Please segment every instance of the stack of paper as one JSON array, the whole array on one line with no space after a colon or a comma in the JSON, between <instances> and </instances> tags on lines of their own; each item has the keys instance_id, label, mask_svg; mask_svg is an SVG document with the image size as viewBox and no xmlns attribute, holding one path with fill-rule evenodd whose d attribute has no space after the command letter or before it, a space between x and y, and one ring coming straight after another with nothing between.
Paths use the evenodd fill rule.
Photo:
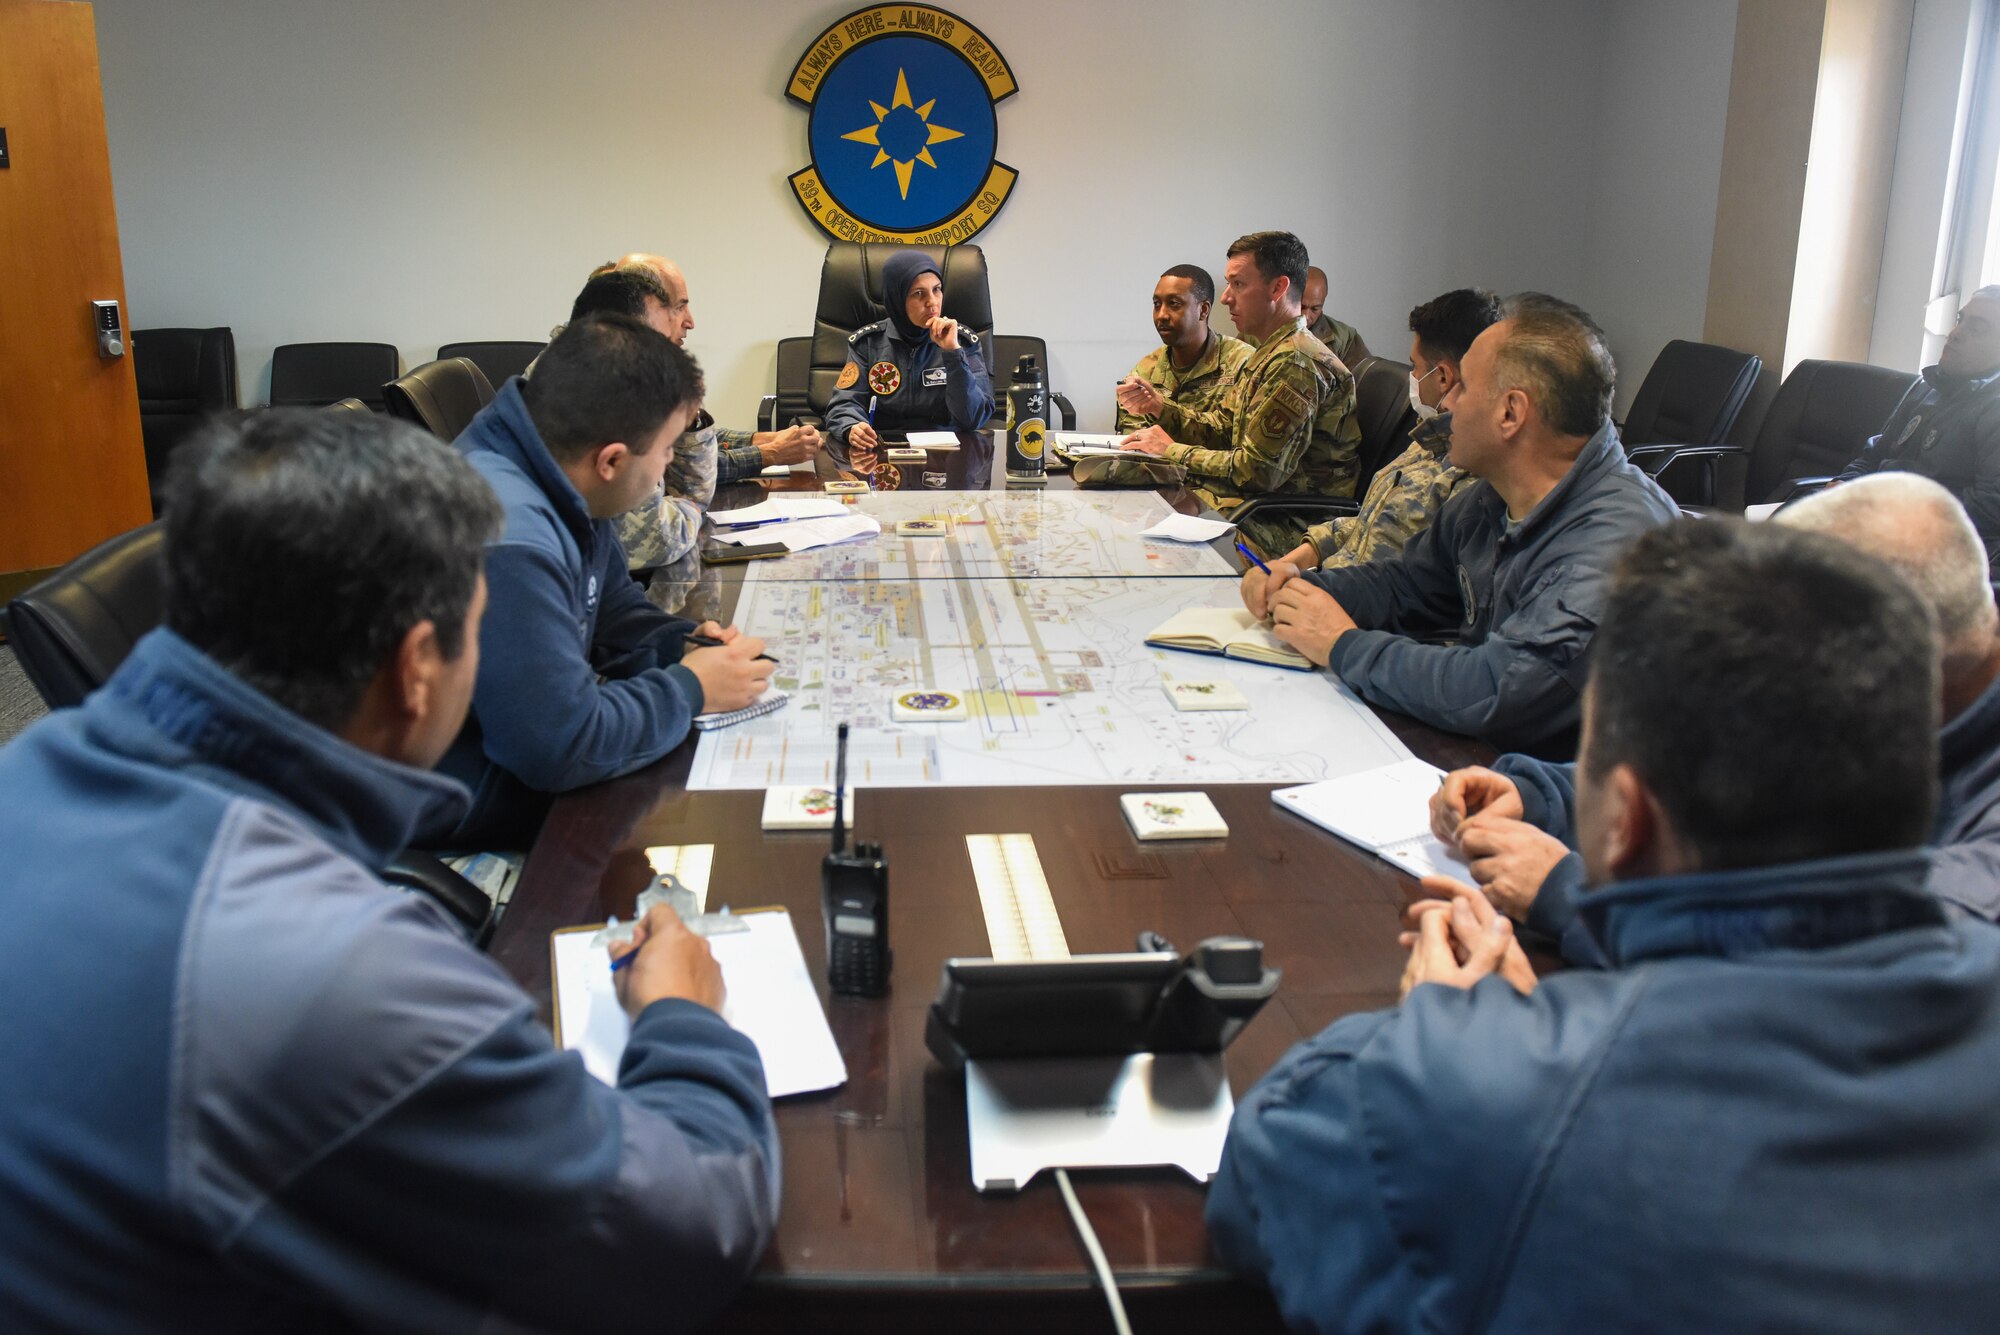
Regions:
<instances>
[{"instance_id":1,"label":"stack of paper","mask_svg":"<svg viewBox=\"0 0 2000 1335\"><path fill-rule=\"evenodd\" d=\"M1142 532L1145 537L1185 543L1202 543L1209 542L1229 532L1234 526L1230 521L1213 518L1206 518L1173 513Z\"/></svg>"},{"instance_id":2,"label":"stack of paper","mask_svg":"<svg viewBox=\"0 0 2000 1335\"><path fill-rule=\"evenodd\" d=\"M1348 841L1381 856L1416 876L1441 874L1471 885L1475 880L1457 848L1439 841L1430 830L1429 803L1445 773L1420 760L1413 759L1342 778L1275 790L1272 802Z\"/></svg>"},{"instance_id":3,"label":"stack of paper","mask_svg":"<svg viewBox=\"0 0 2000 1335\"><path fill-rule=\"evenodd\" d=\"M772 497L754 505L726 511L710 511L709 520L718 529L724 529L784 523L841 515L849 512L842 503L821 497Z\"/></svg>"},{"instance_id":4,"label":"stack of paper","mask_svg":"<svg viewBox=\"0 0 2000 1335\"><path fill-rule=\"evenodd\" d=\"M788 913L779 909L750 911L740 915L750 930L707 938L728 989L722 1017L756 1044L764 1065L768 1094L774 1098L837 1086L847 1079L846 1067L829 1028ZM591 944L594 928L560 930L551 937L557 1037L562 1047L580 1051L587 1071L608 1084L616 1084L618 1064L630 1032L630 1021L618 1001L607 951Z\"/></svg>"}]
</instances>

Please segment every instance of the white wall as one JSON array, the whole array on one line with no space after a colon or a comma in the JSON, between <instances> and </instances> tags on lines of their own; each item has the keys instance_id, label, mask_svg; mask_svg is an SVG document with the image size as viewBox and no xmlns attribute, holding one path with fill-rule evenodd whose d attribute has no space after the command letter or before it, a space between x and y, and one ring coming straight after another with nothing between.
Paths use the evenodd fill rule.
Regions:
<instances>
[{"instance_id":1,"label":"white wall","mask_svg":"<svg viewBox=\"0 0 2000 1335\"><path fill-rule=\"evenodd\" d=\"M662 250L687 269L698 323L689 347L703 361L719 417L746 425L769 384L777 337L809 331L823 239L789 195L785 175L806 163L804 111L783 100L781 84L806 41L852 5L678 0L341 0L98 0L96 10L132 323L234 326L249 399L263 394L272 345L304 339L395 341L412 366L455 338L539 338L562 316L589 265L629 249ZM1023 173L1007 209L985 233L999 327L1049 339L1054 383L1078 401L1087 427L1108 426L1111 382L1152 343L1147 296L1161 268L1192 259L1219 274L1227 241L1258 226L1295 229L1333 280L1329 309L1359 325L1376 350L1401 355L1408 308L1454 285L1544 288L1594 308L1635 381L1666 337L1699 335L1727 82L1734 0L1249 0L1223 9L1203 0L952 0L1010 58L1023 90L999 109L1000 156Z\"/></svg>"},{"instance_id":2,"label":"white wall","mask_svg":"<svg viewBox=\"0 0 2000 1335\"><path fill-rule=\"evenodd\" d=\"M1622 413L1661 347L1672 338L1701 339L1717 207L1737 8L1736 0L1613 0L1605 5L1601 81L1590 120L1595 129L1593 196L1587 217L1585 274L1576 298L1604 324L1620 368L1619 408Z\"/></svg>"}]
</instances>

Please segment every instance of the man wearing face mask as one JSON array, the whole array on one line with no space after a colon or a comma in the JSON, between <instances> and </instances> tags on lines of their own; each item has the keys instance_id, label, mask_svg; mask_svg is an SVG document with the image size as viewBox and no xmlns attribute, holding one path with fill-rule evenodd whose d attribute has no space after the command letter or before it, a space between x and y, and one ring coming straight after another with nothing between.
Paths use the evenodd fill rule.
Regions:
<instances>
[{"instance_id":1,"label":"man wearing face mask","mask_svg":"<svg viewBox=\"0 0 2000 1335\"><path fill-rule=\"evenodd\" d=\"M1163 344L1141 359L1126 379L1147 382L1165 399L1195 412L1218 407L1221 397L1254 350L1246 341L1213 332L1208 321L1214 298L1214 283L1207 270L1185 263L1164 271L1153 293L1152 320ZM1120 405L1115 422L1120 434L1129 434L1151 424L1152 416L1133 413Z\"/></svg>"},{"instance_id":2,"label":"man wearing face mask","mask_svg":"<svg viewBox=\"0 0 2000 1335\"><path fill-rule=\"evenodd\" d=\"M840 375L826 415L826 431L835 460L864 473L874 470L882 431L900 434L915 430L978 431L992 418L996 406L978 337L943 315L942 270L921 251L898 252L884 264L882 300L889 317L850 335L848 361Z\"/></svg>"},{"instance_id":3,"label":"man wearing face mask","mask_svg":"<svg viewBox=\"0 0 2000 1335\"><path fill-rule=\"evenodd\" d=\"M1843 482L1881 471L1911 471L1939 482L1962 503L1988 549L1989 564L2000 577L2000 285L1979 288L1963 307L1935 365L1928 368L1857 458L1840 474Z\"/></svg>"},{"instance_id":4,"label":"man wearing face mask","mask_svg":"<svg viewBox=\"0 0 2000 1335\"><path fill-rule=\"evenodd\" d=\"M1421 420L1411 433L1412 445L1377 472L1357 513L1309 529L1305 541L1281 558L1302 570L1332 569L1395 556L1412 535L1427 529L1447 499L1474 479L1449 461L1451 419L1436 406L1461 379L1460 363L1475 337L1501 317L1498 297L1482 290L1456 289L1418 307L1410 312L1411 347L1410 402ZM1252 566L1246 573L1241 591L1246 605L1259 619L1267 615L1269 598L1285 581Z\"/></svg>"}]
</instances>

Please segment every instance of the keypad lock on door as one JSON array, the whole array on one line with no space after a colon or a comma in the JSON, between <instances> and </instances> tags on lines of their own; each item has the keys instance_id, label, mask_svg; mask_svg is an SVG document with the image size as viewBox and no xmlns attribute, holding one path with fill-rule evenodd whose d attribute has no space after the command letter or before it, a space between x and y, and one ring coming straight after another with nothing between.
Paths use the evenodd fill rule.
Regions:
<instances>
[{"instance_id":1,"label":"keypad lock on door","mask_svg":"<svg viewBox=\"0 0 2000 1335\"><path fill-rule=\"evenodd\" d=\"M118 303L114 301L93 301L92 305L99 355L106 359L122 357L125 352L124 334Z\"/></svg>"}]
</instances>

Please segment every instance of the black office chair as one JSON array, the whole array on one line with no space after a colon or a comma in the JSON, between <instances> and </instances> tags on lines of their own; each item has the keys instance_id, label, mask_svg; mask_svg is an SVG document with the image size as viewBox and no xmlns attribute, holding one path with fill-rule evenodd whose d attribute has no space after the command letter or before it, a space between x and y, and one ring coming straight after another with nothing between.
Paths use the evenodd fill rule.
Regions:
<instances>
[{"instance_id":1,"label":"black office chair","mask_svg":"<svg viewBox=\"0 0 2000 1335\"><path fill-rule=\"evenodd\" d=\"M154 512L160 514L171 453L198 422L212 414L240 408L237 361L232 331L226 326L207 329L167 328L132 331L131 352L139 400L143 442Z\"/></svg>"},{"instance_id":2,"label":"black office chair","mask_svg":"<svg viewBox=\"0 0 2000 1335\"><path fill-rule=\"evenodd\" d=\"M374 412L365 402L355 398L344 398L325 407L322 411L341 413L370 413Z\"/></svg>"},{"instance_id":3,"label":"black office chair","mask_svg":"<svg viewBox=\"0 0 2000 1335\"><path fill-rule=\"evenodd\" d=\"M763 396L759 408L758 430L779 431L787 428L795 421L817 419L808 396L813 339L810 335L781 338L777 345L774 394Z\"/></svg>"},{"instance_id":4,"label":"black office chair","mask_svg":"<svg viewBox=\"0 0 2000 1335\"><path fill-rule=\"evenodd\" d=\"M444 441L451 442L494 397L494 391L477 365L465 357L430 362L383 386L384 400L388 414L423 427Z\"/></svg>"},{"instance_id":5,"label":"black office chair","mask_svg":"<svg viewBox=\"0 0 2000 1335\"><path fill-rule=\"evenodd\" d=\"M1763 363L1758 356L1715 345L1673 339L1662 349L1638 390L1619 435L1627 447L1661 443L1704 445L1724 442L1754 386Z\"/></svg>"},{"instance_id":6,"label":"black office chair","mask_svg":"<svg viewBox=\"0 0 2000 1335\"><path fill-rule=\"evenodd\" d=\"M1824 485L1859 454L1918 378L1908 373L1860 363L1805 359L1784 378L1749 448L1722 443L1697 446L1663 445L1633 449L1632 460L1653 473L1676 499L1686 504L1738 509L1744 505L1780 501Z\"/></svg>"},{"instance_id":7,"label":"black office chair","mask_svg":"<svg viewBox=\"0 0 2000 1335\"><path fill-rule=\"evenodd\" d=\"M496 390L512 377L524 374L529 366L546 346L546 342L528 341L488 341L484 342L461 342L440 346L437 352L437 361L461 357L472 361Z\"/></svg>"},{"instance_id":8,"label":"black office chair","mask_svg":"<svg viewBox=\"0 0 2000 1335\"><path fill-rule=\"evenodd\" d=\"M395 345L364 342L321 342L283 345L273 349L270 402L274 406L324 407L346 397L358 398L376 412L384 411L383 386L400 374L400 357Z\"/></svg>"},{"instance_id":9,"label":"black office chair","mask_svg":"<svg viewBox=\"0 0 2000 1335\"><path fill-rule=\"evenodd\" d=\"M83 554L0 609L0 622L25 674L51 710L75 706L107 680L143 635L158 625L164 616L163 525L155 522L114 538ZM479 888L426 853L406 849L384 872L384 880L429 895L463 928L474 944L484 949L498 920L492 903Z\"/></svg>"},{"instance_id":10,"label":"black office chair","mask_svg":"<svg viewBox=\"0 0 2000 1335\"><path fill-rule=\"evenodd\" d=\"M1417 419L1408 397L1409 365L1385 357L1364 357L1353 370L1356 386L1356 418L1361 431L1356 495L1352 498L1273 494L1252 498L1231 513L1237 523L1260 516L1270 518L1282 516L1305 525L1355 513L1375 474L1409 445Z\"/></svg>"}]
</instances>

